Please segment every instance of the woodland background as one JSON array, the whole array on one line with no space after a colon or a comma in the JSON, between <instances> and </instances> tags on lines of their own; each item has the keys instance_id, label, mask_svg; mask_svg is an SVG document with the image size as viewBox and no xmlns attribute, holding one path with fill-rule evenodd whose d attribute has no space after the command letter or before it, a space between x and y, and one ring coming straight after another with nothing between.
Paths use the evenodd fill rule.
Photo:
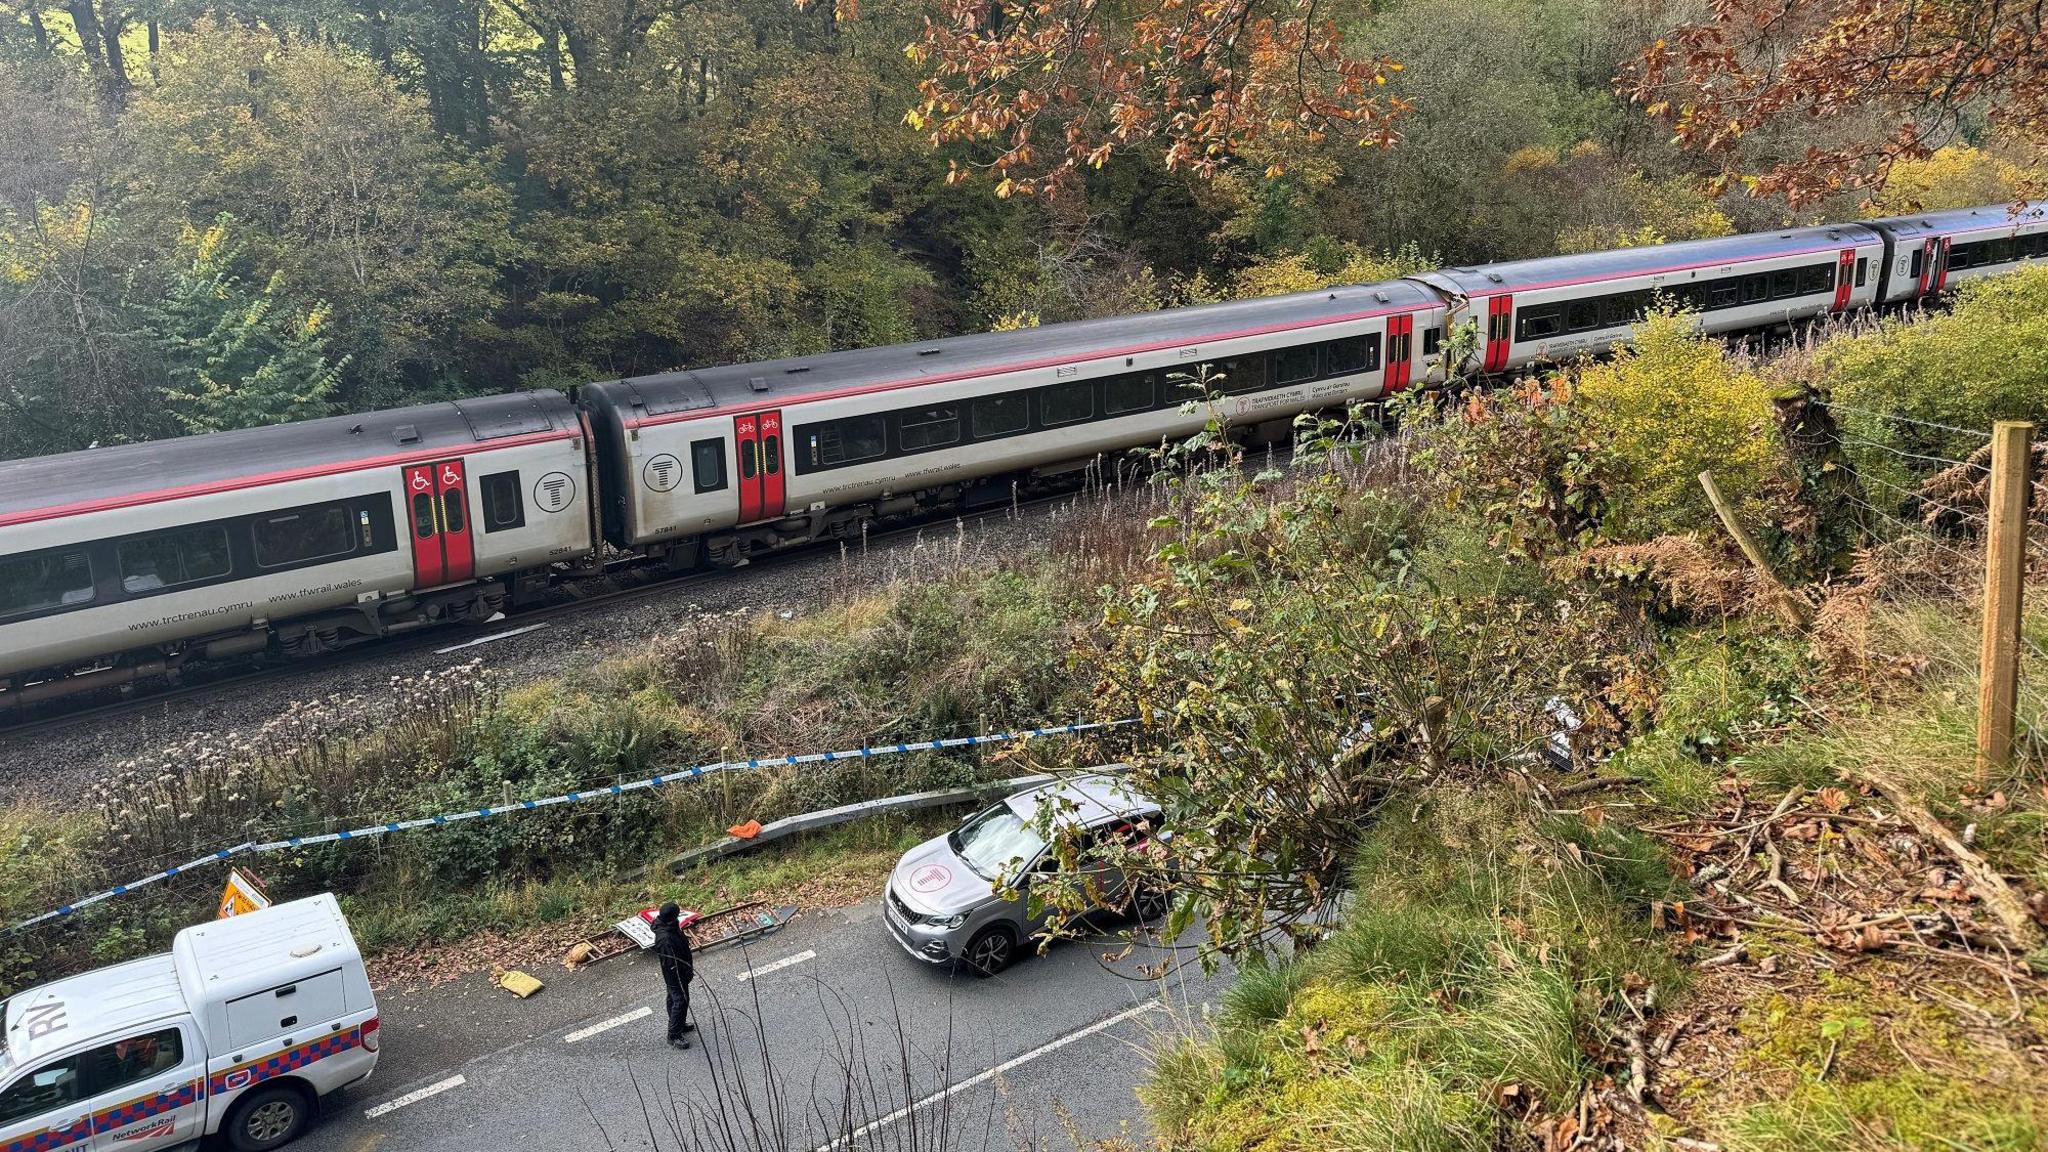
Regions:
<instances>
[{"instance_id":1,"label":"woodland background","mask_svg":"<svg viewBox=\"0 0 2048 1152\"><path fill-rule=\"evenodd\" d=\"M1184 163L1190 134L1162 119L1038 186L996 179L1030 154L1014 114L1035 100L993 49L1029 54L1000 40L946 41L961 6L946 0L872 0L856 9L770 0L98 0L37 7L0 2L0 457L714 363L867 345L1371 279L1414 268L1693 237L1917 204L1975 204L2007 198L2026 173L1976 109L1961 109L1933 156L1899 164L1884 194L1824 190L1793 209L1780 197L1714 192L1729 166L1760 170L1822 142L1882 137L1893 113L1838 109L1825 123L1764 124L1718 155L1677 141L1659 108L1616 83L1686 12L1641 0L1540 0L1512 7L1467 0L1338 5L1324 10L1335 58L1400 61L1358 81L1391 119L1363 136L1230 104L1221 161ZM1090 108L1142 106L1084 86L1065 93ZM1212 61L1202 112L1222 104Z\"/></svg>"}]
</instances>

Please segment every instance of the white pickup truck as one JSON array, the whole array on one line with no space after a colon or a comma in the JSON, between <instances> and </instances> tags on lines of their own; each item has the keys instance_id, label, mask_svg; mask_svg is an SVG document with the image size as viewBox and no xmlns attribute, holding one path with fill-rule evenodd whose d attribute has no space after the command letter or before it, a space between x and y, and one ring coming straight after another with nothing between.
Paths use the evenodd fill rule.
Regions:
<instances>
[{"instance_id":1,"label":"white pickup truck","mask_svg":"<svg viewBox=\"0 0 2048 1152\"><path fill-rule=\"evenodd\" d=\"M321 1096L369 1077L377 1062L379 1019L361 954L335 898L325 894L181 930L169 952L29 989L0 1005L5 1041L0 1051L0 1152L42 1152L59 1149L135 1152L179 1148L218 1132L236 1150L270 1149L286 1143L305 1129Z\"/></svg>"}]
</instances>

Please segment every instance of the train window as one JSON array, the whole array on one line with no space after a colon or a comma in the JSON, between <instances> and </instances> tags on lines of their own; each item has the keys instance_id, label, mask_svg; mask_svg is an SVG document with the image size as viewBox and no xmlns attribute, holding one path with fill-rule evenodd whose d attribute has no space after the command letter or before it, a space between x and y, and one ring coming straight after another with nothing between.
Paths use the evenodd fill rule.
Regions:
<instances>
[{"instance_id":1,"label":"train window","mask_svg":"<svg viewBox=\"0 0 2048 1152\"><path fill-rule=\"evenodd\" d=\"M1738 283L1734 278L1712 282L1708 287L1706 309L1721 309L1737 306L1740 301L1740 289Z\"/></svg>"},{"instance_id":2,"label":"train window","mask_svg":"<svg viewBox=\"0 0 2048 1152\"><path fill-rule=\"evenodd\" d=\"M524 523L522 488L519 479L519 474L516 470L485 475L479 480L485 521L484 529L487 533L523 527Z\"/></svg>"},{"instance_id":3,"label":"train window","mask_svg":"<svg viewBox=\"0 0 2048 1152\"><path fill-rule=\"evenodd\" d=\"M693 481L695 493L701 494L726 489L728 481L725 454L725 443L722 436L693 441L691 447Z\"/></svg>"},{"instance_id":4,"label":"train window","mask_svg":"<svg viewBox=\"0 0 2048 1152\"><path fill-rule=\"evenodd\" d=\"M1442 329L1438 327L1430 327L1424 330L1423 339L1423 354L1426 356L1435 354L1440 350L1442 338Z\"/></svg>"},{"instance_id":5,"label":"train window","mask_svg":"<svg viewBox=\"0 0 2048 1152\"><path fill-rule=\"evenodd\" d=\"M1831 263L1809 265L1800 270L1801 286L1802 294L1814 294L1832 291L1834 287L1835 264Z\"/></svg>"},{"instance_id":6,"label":"train window","mask_svg":"<svg viewBox=\"0 0 2048 1152\"><path fill-rule=\"evenodd\" d=\"M1329 342L1326 346L1329 374L1336 375L1377 370L1379 366L1381 338L1377 333L1349 337Z\"/></svg>"},{"instance_id":7,"label":"train window","mask_svg":"<svg viewBox=\"0 0 2048 1152\"><path fill-rule=\"evenodd\" d=\"M1207 366L1211 369L1211 384L1224 394L1234 395L1260 391L1270 387L1266 358L1263 354L1252 354L1214 362Z\"/></svg>"},{"instance_id":8,"label":"train window","mask_svg":"<svg viewBox=\"0 0 2048 1152\"><path fill-rule=\"evenodd\" d=\"M96 595L87 553L82 549L54 549L46 551L0 558L0 618L90 603Z\"/></svg>"},{"instance_id":9,"label":"train window","mask_svg":"<svg viewBox=\"0 0 2048 1152\"><path fill-rule=\"evenodd\" d=\"M781 456L779 435L767 434L760 438L760 450L764 459L766 473L771 476L779 474Z\"/></svg>"},{"instance_id":10,"label":"train window","mask_svg":"<svg viewBox=\"0 0 2048 1152\"><path fill-rule=\"evenodd\" d=\"M1405 363L1410 359L1412 347L1412 334L1406 333L1397 333L1390 337L1388 343L1388 359L1390 363L1396 364Z\"/></svg>"},{"instance_id":11,"label":"train window","mask_svg":"<svg viewBox=\"0 0 2048 1152\"><path fill-rule=\"evenodd\" d=\"M1861 288L1867 285L1867 271L1868 259L1864 257L1859 257L1856 262L1854 283L1857 288Z\"/></svg>"},{"instance_id":12,"label":"train window","mask_svg":"<svg viewBox=\"0 0 2048 1152\"><path fill-rule=\"evenodd\" d=\"M464 493L461 489L447 489L442 494L443 524L444 531L451 533L465 532L466 524Z\"/></svg>"},{"instance_id":13,"label":"train window","mask_svg":"<svg viewBox=\"0 0 2048 1152\"><path fill-rule=\"evenodd\" d=\"M970 408L970 427L972 436L977 439L1001 437L1023 431L1029 423L1027 396L1022 391L975 399Z\"/></svg>"},{"instance_id":14,"label":"train window","mask_svg":"<svg viewBox=\"0 0 2048 1152\"><path fill-rule=\"evenodd\" d=\"M1555 335L1562 331L1562 308L1558 305L1541 305L1521 309L1518 313L1516 323L1517 341L1541 339Z\"/></svg>"},{"instance_id":15,"label":"train window","mask_svg":"<svg viewBox=\"0 0 2048 1152\"><path fill-rule=\"evenodd\" d=\"M1743 277L1740 282L1741 302L1745 304L1760 302L1768 297L1768 277L1762 274L1753 274Z\"/></svg>"},{"instance_id":16,"label":"train window","mask_svg":"<svg viewBox=\"0 0 2048 1152\"><path fill-rule=\"evenodd\" d=\"M116 554L124 592L135 594L170 588L225 576L232 567L226 528L202 525L127 539L117 543Z\"/></svg>"},{"instance_id":17,"label":"train window","mask_svg":"<svg viewBox=\"0 0 2048 1152\"><path fill-rule=\"evenodd\" d=\"M1565 323L1568 329L1574 332L1591 330L1600 326L1598 302L1593 299L1572 300L1567 306Z\"/></svg>"},{"instance_id":18,"label":"train window","mask_svg":"<svg viewBox=\"0 0 2048 1152\"><path fill-rule=\"evenodd\" d=\"M1279 350L1275 357L1275 375L1277 384L1283 385L1301 382L1315 378L1319 373L1319 350L1317 346L1309 345Z\"/></svg>"},{"instance_id":19,"label":"train window","mask_svg":"<svg viewBox=\"0 0 2048 1152\"><path fill-rule=\"evenodd\" d=\"M1078 382L1044 388L1040 392L1040 421L1044 427L1053 427L1091 419L1094 413L1094 387L1092 382Z\"/></svg>"},{"instance_id":20,"label":"train window","mask_svg":"<svg viewBox=\"0 0 2048 1152\"><path fill-rule=\"evenodd\" d=\"M297 508L280 514L258 517L253 526L255 557L259 567L274 568L349 554L357 549L351 514L347 504L338 502ZM423 524L432 527L432 505L429 500ZM461 531L460 523L450 523L445 530ZM459 501L451 500L444 513L452 506L459 513Z\"/></svg>"},{"instance_id":21,"label":"train window","mask_svg":"<svg viewBox=\"0 0 2048 1152\"><path fill-rule=\"evenodd\" d=\"M886 423L884 417L878 414L824 422L800 428L799 432L807 436L810 468L827 468L843 466L879 457L886 453Z\"/></svg>"},{"instance_id":22,"label":"train window","mask_svg":"<svg viewBox=\"0 0 2048 1152\"><path fill-rule=\"evenodd\" d=\"M412 514L416 536L421 539L431 539L437 531L435 520L433 496L429 493L415 493L412 498L413 510Z\"/></svg>"},{"instance_id":23,"label":"train window","mask_svg":"<svg viewBox=\"0 0 2048 1152\"><path fill-rule=\"evenodd\" d=\"M1976 261L1977 251L1977 245L1962 244L1953 246L1949 258L1950 269L1962 269L1971 267Z\"/></svg>"},{"instance_id":24,"label":"train window","mask_svg":"<svg viewBox=\"0 0 2048 1152\"><path fill-rule=\"evenodd\" d=\"M1910 270L1909 275L1917 280L1921 276L1923 268L1924 249L1916 247L1911 254Z\"/></svg>"},{"instance_id":25,"label":"train window","mask_svg":"<svg viewBox=\"0 0 2048 1152\"><path fill-rule=\"evenodd\" d=\"M1109 378L1104 384L1104 407L1106 415L1116 415L1150 409L1155 404L1156 373L1137 373Z\"/></svg>"},{"instance_id":26,"label":"train window","mask_svg":"<svg viewBox=\"0 0 2048 1152\"><path fill-rule=\"evenodd\" d=\"M1990 262L1997 263L2011 262L2014 257L2013 248L2015 243L2009 238L2002 238L1992 242Z\"/></svg>"},{"instance_id":27,"label":"train window","mask_svg":"<svg viewBox=\"0 0 2048 1152\"><path fill-rule=\"evenodd\" d=\"M1798 272L1792 269L1781 269L1770 273L1770 290L1769 294L1772 299L1784 299L1798 295Z\"/></svg>"},{"instance_id":28,"label":"train window","mask_svg":"<svg viewBox=\"0 0 2048 1152\"><path fill-rule=\"evenodd\" d=\"M950 446L959 440L958 407L950 405L900 411L897 415L900 447L905 454Z\"/></svg>"}]
</instances>

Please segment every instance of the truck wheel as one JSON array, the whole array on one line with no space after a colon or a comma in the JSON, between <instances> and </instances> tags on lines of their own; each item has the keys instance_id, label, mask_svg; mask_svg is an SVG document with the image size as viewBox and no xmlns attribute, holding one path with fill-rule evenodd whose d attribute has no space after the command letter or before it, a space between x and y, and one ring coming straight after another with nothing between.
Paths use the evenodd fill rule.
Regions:
<instances>
[{"instance_id":1,"label":"truck wheel","mask_svg":"<svg viewBox=\"0 0 2048 1152\"><path fill-rule=\"evenodd\" d=\"M1015 942L1010 933L1000 927L992 927L981 932L971 940L961 959L975 975L982 977L992 976L1006 969L1014 958Z\"/></svg>"},{"instance_id":2,"label":"truck wheel","mask_svg":"<svg viewBox=\"0 0 2048 1152\"><path fill-rule=\"evenodd\" d=\"M290 1087L280 1086L256 1091L240 1101L226 1130L231 1146L239 1152L259 1152L281 1146L296 1137L306 1127L311 1115L311 1099L304 1091Z\"/></svg>"}]
</instances>

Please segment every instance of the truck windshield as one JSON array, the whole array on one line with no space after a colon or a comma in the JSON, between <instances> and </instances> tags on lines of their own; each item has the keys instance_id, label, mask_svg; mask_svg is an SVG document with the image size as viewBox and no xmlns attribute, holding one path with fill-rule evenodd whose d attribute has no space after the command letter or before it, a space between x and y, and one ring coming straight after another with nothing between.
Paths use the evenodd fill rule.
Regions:
<instances>
[{"instance_id":1,"label":"truck windshield","mask_svg":"<svg viewBox=\"0 0 2048 1152\"><path fill-rule=\"evenodd\" d=\"M1029 824L1004 804L996 806L973 818L948 836L949 845L960 859L984 879L995 880L1008 868L1025 865L1036 859L1045 846L1045 842Z\"/></svg>"}]
</instances>

